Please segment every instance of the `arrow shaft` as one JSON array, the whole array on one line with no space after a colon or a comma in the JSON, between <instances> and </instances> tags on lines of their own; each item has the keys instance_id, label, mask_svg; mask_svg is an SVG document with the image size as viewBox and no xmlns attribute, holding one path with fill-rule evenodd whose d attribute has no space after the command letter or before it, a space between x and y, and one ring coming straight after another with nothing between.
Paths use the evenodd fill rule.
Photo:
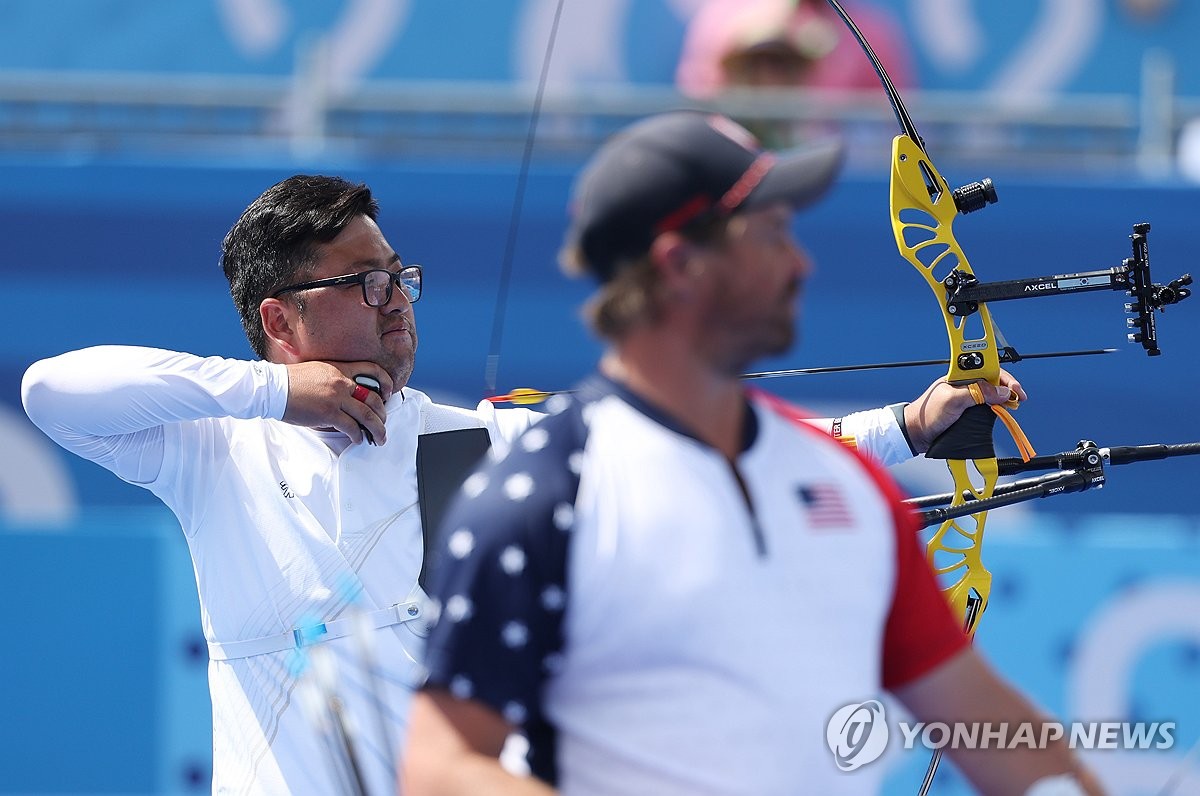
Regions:
<instances>
[{"instance_id":1,"label":"arrow shaft","mask_svg":"<svg viewBox=\"0 0 1200 796\"><path fill-rule=\"evenodd\" d=\"M949 359L932 359L851 365L846 365L796 369L788 369L754 372L745 374L741 377L745 379L774 378L790 376L845 372L940 365L949 365ZM1033 353L1029 354L1001 355L1000 360L1003 364L1022 360L1095 355L1114 353L1115 348Z\"/></svg>"}]
</instances>

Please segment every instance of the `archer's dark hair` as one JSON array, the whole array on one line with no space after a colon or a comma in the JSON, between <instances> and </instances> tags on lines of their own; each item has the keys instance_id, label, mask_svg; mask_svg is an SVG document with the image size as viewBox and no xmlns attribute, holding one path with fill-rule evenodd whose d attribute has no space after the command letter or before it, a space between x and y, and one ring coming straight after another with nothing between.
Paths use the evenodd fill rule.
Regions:
<instances>
[{"instance_id":1,"label":"archer's dark hair","mask_svg":"<svg viewBox=\"0 0 1200 796\"><path fill-rule=\"evenodd\" d=\"M230 286L230 293L251 346L257 356L264 359L267 355L266 338L259 313L259 303L275 291L299 280L313 264L318 246L332 240L356 217L364 215L375 221L379 207L366 185L351 183L338 177L295 175L271 187L250 204L227 234L222 245L221 265Z\"/></svg>"}]
</instances>

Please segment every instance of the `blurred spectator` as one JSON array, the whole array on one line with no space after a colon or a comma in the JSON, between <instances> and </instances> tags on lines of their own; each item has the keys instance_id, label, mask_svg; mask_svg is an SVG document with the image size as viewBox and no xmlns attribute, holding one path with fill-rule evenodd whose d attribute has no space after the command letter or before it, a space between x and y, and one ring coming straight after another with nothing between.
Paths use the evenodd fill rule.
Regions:
<instances>
[{"instance_id":1,"label":"blurred spectator","mask_svg":"<svg viewBox=\"0 0 1200 796\"><path fill-rule=\"evenodd\" d=\"M797 87L836 91L879 91L880 79L856 40L826 0L708 0L697 12L688 25L675 79L682 93L697 99L711 99L734 87L770 88ZM885 10L851 1L843 4L883 63L894 84L900 89L911 85L912 67L903 32L898 22ZM769 146L786 146L805 133L789 123L782 126L740 119Z\"/></svg>"},{"instance_id":2,"label":"blurred spectator","mask_svg":"<svg viewBox=\"0 0 1200 796\"><path fill-rule=\"evenodd\" d=\"M1175 0L1120 0L1120 5L1125 12L1139 22L1149 22L1158 21L1170 7L1174 4Z\"/></svg>"},{"instance_id":3,"label":"blurred spectator","mask_svg":"<svg viewBox=\"0 0 1200 796\"><path fill-rule=\"evenodd\" d=\"M689 23L676 76L680 89L691 97L710 98L731 85L756 86L798 86L836 90L867 90L879 88L878 76L848 29L825 0L708 0ZM894 18L882 9L850 1L843 4L882 61L894 83L901 88L911 84L912 70L903 32Z\"/></svg>"}]
</instances>

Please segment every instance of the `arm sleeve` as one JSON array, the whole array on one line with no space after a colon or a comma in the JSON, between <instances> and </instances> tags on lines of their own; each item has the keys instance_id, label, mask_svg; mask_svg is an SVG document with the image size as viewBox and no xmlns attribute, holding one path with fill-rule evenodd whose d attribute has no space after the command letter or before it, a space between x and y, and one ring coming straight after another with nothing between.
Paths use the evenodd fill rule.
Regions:
<instances>
[{"instance_id":1,"label":"arm sleeve","mask_svg":"<svg viewBox=\"0 0 1200 796\"><path fill-rule=\"evenodd\" d=\"M854 438L857 449L885 466L895 465L909 460L915 455L910 444L902 420L904 403L891 406L852 413L840 418L812 418L805 421L828 434L836 436Z\"/></svg>"},{"instance_id":2,"label":"arm sleeve","mask_svg":"<svg viewBox=\"0 0 1200 796\"><path fill-rule=\"evenodd\" d=\"M285 365L199 356L150 348L100 345L34 363L25 374L22 385L22 402L29 417L42 431L65 449L103 466L130 483L147 484L156 479L164 461L164 425L217 417L281 419L287 404L288 375Z\"/></svg>"},{"instance_id":3,"label":"arm sleeve","mask_svg":"<svg viewBox=\"0 0 1200 796\"><path fill-rule=\"evenodd\" d=\"M544 418L519 439L508 458L486 464L468 478L443 522L430 578L430 593L439 607L439 618L427 644L428 684L446 688L455 698L476 700L490 708L524 733L530 744L528 759L533 774L547 782L555 781L554 731L542 708L543 686L556 672L564 647L563 618L568 598L567 568L570 526L579 479L568 464L583 428L565 429L562 416Z\"/></svg>"},{"instance_id":4,"label":"arm sleeve","mask_svg":"<svg viewBox=\"0 0 1200 796\"><path fill-rule=\"evenodd\" d=\"M514 725L524 725L538 708L546 658L561 649L562 594L565 587L565 544L546 544L538 539L566 542L552 528L534 533L521 516L521 506L508 506L486 497L456 506L448 516L437 566L431 582L431 593L439 607L438 620L428 647L429 684L448 688L455 696L484 702Z\"/></svg>"}]
</instances>

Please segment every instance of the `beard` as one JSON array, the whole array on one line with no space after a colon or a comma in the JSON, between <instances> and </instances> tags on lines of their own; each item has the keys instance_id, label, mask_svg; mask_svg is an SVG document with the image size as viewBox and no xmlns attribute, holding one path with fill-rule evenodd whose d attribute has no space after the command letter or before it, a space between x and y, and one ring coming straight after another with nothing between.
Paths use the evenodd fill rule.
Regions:
<instances>
[{"instance_id":1,"label":"beard","mask_svg":"<svg viewBox=\"0 0 1200 796\"><path fill-rule=\"evenodd\" d=\"M386 335L381 342L377 355L369 358L386 371L393 380L393 390L397 391L402 387L406 385L415 367L415 357L417 346L417 338L414 330L410 329L408 336L409 343L405 345L398 345L394 335Z\"/></svg>"},{"instance_id":2,"label":"beard","mask_svg":"<svg viewBox=\"0 0 1200 796\"><path fill-rule=\"evenodd\" d=\"M758 356L774 356L784 354L791 350L797 337L793 325L789 324L784 328L780 329L776 337L764 345L762 353Z\"/></svg>"},{"instance_id":3,"label":"beard","mask_svg":"<svg viewBox=\"0 0 1200 796\"><path fill-rule=\"evenodd\" d=\"M393 391L397 391L408 383L415 367L415 349L405 354L398 354L394 352L385 351L376 361L383 369L387 371L393 382Z\"/></svg>"},{"instance_id":4,"label":"beard","mask_svg":"<svg viewBox=\"0 0 1200 796\"><path fill-rule=\"evenodd\" d=\"M752 328L748 323L737 334L723 342L714 341L709 350L715 355L709 360L729 376L739 377L749 369L754 362L760 359L787 353L792 347L796 337L794 328L790 320L785 323L779 322L767 324L760 319L754 322Z\"/></svg>"}]
</instances>

